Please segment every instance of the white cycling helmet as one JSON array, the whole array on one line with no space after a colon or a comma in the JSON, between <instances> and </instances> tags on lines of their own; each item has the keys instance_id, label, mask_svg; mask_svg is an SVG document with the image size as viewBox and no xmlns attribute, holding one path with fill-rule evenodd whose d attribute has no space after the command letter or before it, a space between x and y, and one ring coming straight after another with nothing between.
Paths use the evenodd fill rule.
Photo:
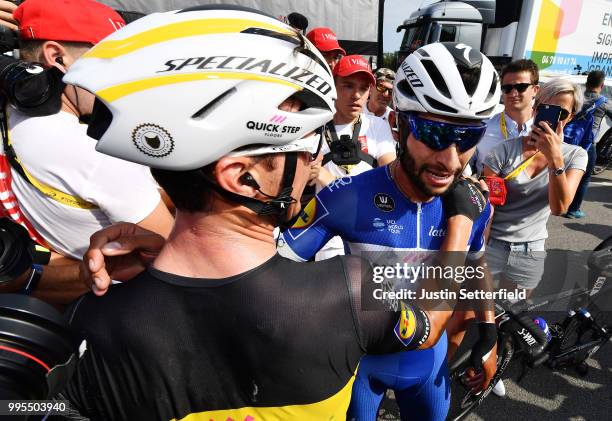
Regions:
<instances>
[{"instance_id":1,"label":"white cycling helmet","mask_svg":"<svg viewBox=\"0 0 612 421\"><path fill-rule=\"evenodd\" d=\"M64 82L79 86L95 94L97 98L88 133L99 140L96 149L103 153L156 168L172 170L188 170L203 167L232 152L247 155L317 150L319 136L305 136L333 118L336 93L331 72L324 59L312 44L289 26L272 17L254 10L235 6L200 6L178 11L151 14L135 21L104 39L73 64L64 78ZM303 104L299 112L280 111L279 105L289 97L297 98Z\"/></svg>"},{"instance_id":2,"label":"white cycling helmet","mask_svg":"<svg viewBox=\"0 0 612 421\"><path fill-rule=\"evenodd\" d=\"M486 120L493 115L500 98L499 78L490 60L480 52L462 43L435 43L421 47L406 58L396 73L393 93L394 103L399 111L427 112L439 115L469 119Z\"/></svg>"}]
</instances>

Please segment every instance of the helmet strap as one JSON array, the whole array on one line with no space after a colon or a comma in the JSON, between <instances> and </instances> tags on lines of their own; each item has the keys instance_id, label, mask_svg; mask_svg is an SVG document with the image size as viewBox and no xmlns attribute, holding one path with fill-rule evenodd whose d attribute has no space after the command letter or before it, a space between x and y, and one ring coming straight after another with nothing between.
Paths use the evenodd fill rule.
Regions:
<instances>
[{"instance_id":1,"label":"helmet strap","mask_svg":"<svg viewBox=\"0 0 612 421\"><path fill-rule=\"evenodd\" d=\"M297 166L297 152L285 153L285 162L283 172L282 186L280 193L275 197L267 194L258 189L261 194L271 199L266 202L225 190L215 182L208 177L205 178L211 188L226 199L246 207L250 209L259 215L276 215L278 219L278 225L282 227L287 227L293 225L297 217L287 219L286 216L290 205L298 201L291 196L293 189L293 183Z\"/></svg>"}]
</instances>

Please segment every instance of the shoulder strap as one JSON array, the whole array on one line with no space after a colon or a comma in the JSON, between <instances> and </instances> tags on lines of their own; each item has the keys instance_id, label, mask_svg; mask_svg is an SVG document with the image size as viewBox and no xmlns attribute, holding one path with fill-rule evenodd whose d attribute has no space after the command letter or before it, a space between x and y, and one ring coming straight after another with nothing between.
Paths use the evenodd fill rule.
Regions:
<instances>
[{"instance_id":1,"label":"shoulder strap","mask_svg":"<svg viewBox=\"0 0 612 421\"><path fill-rule=\"evenodd\" d=\"M370 155L365 153L361 149L361 145L359 141L359 135L362 123L361 115L360 114L353 126L352 141L357 147L357 155L361 161L365 162L374 168L378 166L376 159ZM333 121L329 121L325 127L325 135L328 146L332 142L339 141ZM325 154L321 165L325 165L333 159L330 151L329 153Z\"/></svg>"},{"instance_id":2,"label":"shoulder strap","mask_svg":"<svg viewBox=\"0 0 612 421\"><path fill-rule=\"evenodd\" d=\"M12 168L25 180L44 195L64 205L75 208L91 210L92 209L98 209L98 206L83 199L77 196L70 195L52 187L38 180L28 172L20 162L11 143L10 132L8 125L8 113L3 105L1 113L1 133L5 154Z\"/></svg>"},{"instance_id":3,"label":"shoulder strap","mask_svg":"<svg viewBox=\"0 0 612 421\"><path fill-rule=\"evenodd\" d=\"M606 96L601 96L595 100L589 107L585 109L583 108L575 117L575 119L584 118L585 118L597 108L604 104L607 100Z\"/></svg>"}]
</instances>

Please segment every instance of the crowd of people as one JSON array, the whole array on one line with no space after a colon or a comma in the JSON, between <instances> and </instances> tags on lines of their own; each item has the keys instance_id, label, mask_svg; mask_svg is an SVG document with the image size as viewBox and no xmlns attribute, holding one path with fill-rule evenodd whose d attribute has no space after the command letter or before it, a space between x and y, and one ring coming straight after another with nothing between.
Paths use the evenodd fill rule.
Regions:
<instances>
[{"instance_id":1,"label":"crowd of people","mask_svg":"<svg viewBox=\"0 0 612 421\"><path fill-rule=\"evenodd\" d=\"M475 288L522 289L529 295L542 279L549 215L584 216L580 209L594 160L592 138L611 105L600 94L605 75L594 70L587 79L587 93L566 78L540 83L538 67L529 59L510 62L498 74L488 57L462 44L438 43L418 47L396 70L380 67L373 71L367 58L344 51L330 27L308 28L306 17L293 13L283 22L248 8L216 6L153 14L128 23L112 9L93 0L27 0L18 6L0 0L1 23L19 33L19 55L0 71L3 102L0 159L0 214L25 227L37 246L49 250L48 264L37 264L12 282L0 284L0 291L32 295L65 310L73 334L86 340L74 376L58 397L69 401L76 417L115 420L157 419L312 420L330 419L375 420L386 390L393 389L403 419L445 420L450 404L449 360L460 345L469 321L477 323L477 338L464 382L476 392L485 389L495 374L497 338L492 300L470 307L451 299L443 310L417 300L405 300L389 310L367 311L365 303L373 263L360 258L370 252L461 252L459 265L487 266L491 269ZM564 143L564 130L587 111L595 116L586 141ZM504 201L495 205L488 201L491 180L504 186ZM455 290L461 286L453 280L435 279L433 290ZM555 121L539 119L551 106L559 112Z\"/></svg>"}]
</instances>

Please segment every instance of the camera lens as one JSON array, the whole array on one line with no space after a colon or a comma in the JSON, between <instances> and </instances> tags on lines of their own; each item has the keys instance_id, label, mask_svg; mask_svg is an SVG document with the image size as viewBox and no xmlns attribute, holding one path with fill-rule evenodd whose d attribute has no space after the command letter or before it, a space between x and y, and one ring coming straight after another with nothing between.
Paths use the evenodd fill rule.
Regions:
<instances>
[{"instance_id":1,"label":"camera lens","mask_svg":"<svg viewBox=\"0 0 612 421\"><path fill-rule=\"evenodd\" d=\"M5 294L0 296L0 399L47 399L61 390L69 378L74 366L77 342L71 333L65 320L53 307L32 297L15 294Z\"/></svg>"}]
</instances>

